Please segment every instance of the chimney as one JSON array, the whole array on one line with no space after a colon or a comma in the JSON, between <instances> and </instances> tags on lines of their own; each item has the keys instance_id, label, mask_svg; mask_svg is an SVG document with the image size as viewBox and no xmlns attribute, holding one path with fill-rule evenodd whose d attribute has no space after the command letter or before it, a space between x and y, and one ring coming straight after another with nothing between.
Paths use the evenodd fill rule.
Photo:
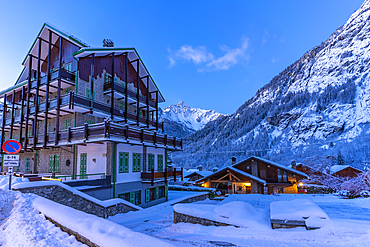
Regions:
<instances>
[{"instance_id":1,"label":"chimney","mask_svg":"<svg viewBox=\"0 0 370 247\"><path fill-rule=\"evenodd\" d=\"M296 162L297 161L293 160L291 162L291 167L292 169L296 169Z\"/></svg>"},{"instance_id":2,"label":"chimney","mask_svg":"<svg viewBox=\"0 0 370 247\"><path fill-rule=\"evenodd\" d=\"M202 165L200 165L197 167L198 171L202 171L203 169Z\"/></svg>"},{"instance_id":3,"label":"chimney","mask_svg":"<svg viewBox=\"0 0 370 247\"><path fill-rule=\"evenodd\" d=\"M232 157L232 165L236 164L236 157Z\"/></svg>"},{"instance_id":4,"label":"chimney","mask_svg":"<svg viewBox=\"0 0 370 247\"><path fill-rule=\"evenodd\" d=\"M114 47L114 44L112 40L108 39L104 39L103 42L103 47Z\"/></svg>"},{"instance_id":5,"label":"chimney","mask_svg":"<svg viewBox=\"0 0 370 247\"><path fill-rule=\"evenodd\" d=\"M214 173L218 171L218 167L213 167L212 172Z\"/></svg>"}]
</instances>

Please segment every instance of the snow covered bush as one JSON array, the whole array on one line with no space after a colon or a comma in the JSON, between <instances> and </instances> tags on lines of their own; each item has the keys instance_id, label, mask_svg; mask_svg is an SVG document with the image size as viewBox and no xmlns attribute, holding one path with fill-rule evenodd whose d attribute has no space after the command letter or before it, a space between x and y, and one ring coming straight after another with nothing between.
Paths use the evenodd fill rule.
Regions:
<instances>
[{"instance_id":1,"label":"snow covered bush","mask_svg":"<svg viewBox=\"0 0 370 247\"><path fill-rule=\"evenodd\" d=\"M350 195L351 195L349 191L345 190L342 190L337 192L338 196L343 197L350 197Z\"/></svg>"},{"instance_id":2,"label":"snow covered bush","mask_svg":"<svg viewBox=\"0 0 370 247\"><path fill-rule=\"evenodd\" d=\"M366 198L370 197L370 191L364 191L366 190L360 192L360 196Z\"/></svg>"}]
</instances>

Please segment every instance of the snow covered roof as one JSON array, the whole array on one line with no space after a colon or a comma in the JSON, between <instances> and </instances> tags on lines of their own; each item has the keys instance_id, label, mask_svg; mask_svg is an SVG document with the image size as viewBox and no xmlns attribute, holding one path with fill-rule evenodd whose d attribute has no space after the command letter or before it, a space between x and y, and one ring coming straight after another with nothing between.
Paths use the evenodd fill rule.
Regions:
<instances>
[{"instance_id":1,"label":"snow covered roof","mask_svg":"<svg viewBox=\"0 0 370 247\"><path fill-rule=\"evenodd\" d=\"M155 83L149 72L143 62L136 50L135 48L128 48L106 47L101 47L97 48L87 47L83 47L78 51L73 54L73 56L77 59L89 56L93 54L97 57L100 56L106 56L114 52L116 56L126 53L128 53L128 58L131 62L138 59L139 63L139 75L141 78L147 76L149 76L149 91L158 91L159 93L159 103L164 102L165 100L159 89ZM137 67L134 63L134 68L137 72Z\"/></svg>"},{"instance_id":2,"label":"snow covered roof","mask_svg":"<svg viewBox=\"0 0 370 247\"><path fill-rule=\"evenodd\" d=\"M291 173L307 178L309 178L310 177L306 174L302 172L295 169L289 168L291 167L285 166L280 164L269 160L254 156L252 156L248 158L247 159L240 162L232 166L234 167L240 164L241 163L251 159L255 159L268 164L279 168L280 169L291 172Z\"/></svg>"},{"instance_id":3,"label":"snow covered roof","mask_svg":"<svg viewBox=\"0 0 370 247\"><path fill-rule=\"evenodd\" d=\"M240 170L234 167L230 166L224 168L223 169L211 174L196 181L194 182L197 183L207 179L213 175L224 172L224 171L229 170L230 170L244 176L249 178L255 181L265 185L268 183L264 180L250 174Z\"/></svg>"},{"instance_id":4,"label":"snow covered roof","mask_svg":"<svg viewBox=\"0 0 370 247\"><path fill-rule=\"evenodd\" d=\"M332 165L334 166L330 167L330 173L333 174L338 172L344 169L349 168L349 167L359 171L359 172L363 172L362 171L349 165Z\"/></svg>"},{"instance_id":5,"label":"snow covered roof","mask_svg":"<svg viewBox=\"0 0 370 247\"><path fill-rule=\"evenodd\" d=\"M210 175L214 173L211 171L195 171L191 173L185 176L185 177L189 177L194 174L197 174L202 176L203 177L209 176Z\"/></svg>"}]
</instances>

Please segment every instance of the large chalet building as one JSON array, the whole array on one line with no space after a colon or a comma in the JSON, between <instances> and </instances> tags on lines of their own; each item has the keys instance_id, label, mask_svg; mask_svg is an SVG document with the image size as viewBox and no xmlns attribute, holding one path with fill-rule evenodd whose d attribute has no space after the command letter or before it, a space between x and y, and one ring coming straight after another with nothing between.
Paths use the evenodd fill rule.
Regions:
<instances>
[{"instance_id":1,"label":"large chalet building","mask_svg":"<svg viewBox=\"0 0 370 247\"><path fill-rule=\"evenodd\" d=\"M309 178L305 173L271 161L256 156L252 156L238 163L233 157L233 165L224 168L194 182L207 188L214 188L226 194L264 194L287 193L298 193L297 182L303 178Z\"/></svg>"},{"instance_id":2,"label":"large chalet building","mask_svg":"<svg viewBox=\"0 0 370 247\"><path fill-rule=\"evenodd\" d=\"M69 34L49 24L44 24L23 62L24 68L14 86L0 92L0 96L4 103L4 115L2 123L2 137L1 144L10 139L18 140L22 144L19 173L50 174L63 180L78 180L76 185L84 187L86 192L100 199L120 197L138 205L147 206L164 201L167 193L166 181L172 176L180 176L179 172L166 172L167 151L182 149L182 140L162 134L163 124L159 122L159 103L164 102L164 98L152 78L135 48L115 48L110 40L105 40L103 47L93 48ZM91 180L95 178L105 178L104 186L97 186L93 183L81 182Z\"/></svg>"}]
</instances>

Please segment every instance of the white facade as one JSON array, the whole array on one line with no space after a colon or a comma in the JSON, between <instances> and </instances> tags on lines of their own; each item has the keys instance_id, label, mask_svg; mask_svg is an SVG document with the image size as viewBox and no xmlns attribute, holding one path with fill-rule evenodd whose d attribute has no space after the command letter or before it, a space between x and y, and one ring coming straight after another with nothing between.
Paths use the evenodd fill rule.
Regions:
<instances>
[{"instance_id":1,"label":"white facade","mask_svg":"<svg viewBox=\"0 0 370 247\"><path fill-rule=\"evenodd\" d=\"M90 143L92 144L88 144L85 146L78 146L77 157L77 174L81 174L80 170L81 166L81 154L86 152L87 156L87 168L86 173L89 174L103 173L106 174L107 154L107 145L106 143L100 144L94 144Z\"/></svg>"}]
</instances>

